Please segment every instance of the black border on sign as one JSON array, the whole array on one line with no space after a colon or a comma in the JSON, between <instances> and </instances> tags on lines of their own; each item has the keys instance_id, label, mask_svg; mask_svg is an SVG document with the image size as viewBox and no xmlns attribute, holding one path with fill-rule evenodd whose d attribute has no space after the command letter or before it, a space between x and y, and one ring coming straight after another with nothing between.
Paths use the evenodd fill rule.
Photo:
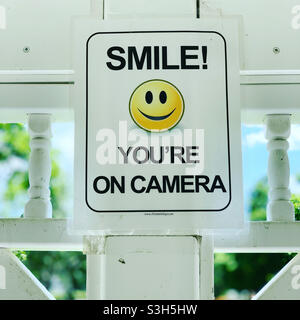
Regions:
<instances>
[{"instance_id":1,"label":"black border on sign","mask_svg":"<svg viewBox=\"0 0 300 320\"><path fill-rule=\"evenodd\" d=\"M108 213L112 212L116 213L129 212L143 213L154 212L220 212L226 209L230 204L232 199L231 190L231 173L230 150L229 123L228 96L228 85L227 62L227 46L226 41L223 35L218 32L214 31L196 31L180 30L178 31L131 31L109 32L97 32L93 34L87 39L86 44L86 145L85 152L86 150L85 161L85 201L89 209L95 212ZM91 207L88 202L87 197L87 180L88 172L87 174L88 152L88 46L89 42L94 35L105 34L135 34L138 33L142 33L146 34L153 33L213 33L218 35L222 38L224 42L225 56L225 76L226 98L226 105L227 127L228 156L229 183L229 200L226 206L221 209L195 209L177 210L179 209L171 210L96 210Z\"/></svg>"}]
</instances>

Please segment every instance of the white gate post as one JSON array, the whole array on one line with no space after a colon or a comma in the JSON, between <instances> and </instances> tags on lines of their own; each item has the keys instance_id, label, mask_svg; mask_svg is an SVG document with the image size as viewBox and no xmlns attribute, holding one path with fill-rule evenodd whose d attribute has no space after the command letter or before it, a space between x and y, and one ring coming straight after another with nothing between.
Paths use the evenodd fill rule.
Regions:
<instances>
[{"instance_id":1,"label":"white gate post","mask_svg":"<svg viewBox=\"0 0 300 320\"><path fill-rule=\"evenodd\" d=\"M83 249L84 255L85 253L87 257L86 264L86 294L88 300L101 300L101 290L102 280L105 281L102 278L101 257L104 257L100 254L103 254L105 241L106 237L96 236L85 236L83 239Z\"/></svg>"},{"instance_id":2,"label":"white gate post","mask_svg":"<svg viewBox=\"0 0 300 320\"><path fill-rule=\"evenodd\" d=\"M269 200L267 208L267 221L295 221L294 207L290 200L291 194L289 187L289 180L290 174L289 161L287 151L289 147L289 144L287 140L290 134L290 114L271 114L266 116L266 137L268 141L267 147L269 152L268 170L269 196Z\"/></svg>"},{"instance_id":3,"label":"white gate post","mask_svg":"<svg viewBox=\"0 0 300 320\"><path fill-rule=\"evenodd\" d=\"M50 148L51 144L50 140L51 136L51 114L29 114L28 123L28 128L31 140L30 145L31 150L29 162L29 181L30 187L28 192L30 200L27 203L25 207L24 218L52 218L52 206L50 200L50 192L49 187L51 172Z\"/></svg>"},{"instance_id":4,"label":"white gate post","mask_svg":"<svg viewBox=\"0 0 300 320\"><path fill-rule=\"evenodd\" d=\"M138 236L130 235L128 236L84 236L84 252L87 256L87 300L103 300L110 299L115 300L174 299L178 300L185 299L214 299L214 261L213 236Z\"/></svg>"}]
</instances>

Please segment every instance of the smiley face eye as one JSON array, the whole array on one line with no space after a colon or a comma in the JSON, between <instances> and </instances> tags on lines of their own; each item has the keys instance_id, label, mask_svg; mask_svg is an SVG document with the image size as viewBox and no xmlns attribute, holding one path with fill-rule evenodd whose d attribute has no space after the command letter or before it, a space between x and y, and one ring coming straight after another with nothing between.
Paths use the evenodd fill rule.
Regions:
<instances>
[{"instance_id":1,"label":"smiley face eye","mask_svg":"<svg viewBox=\"0 0 300 320\"><path fill-rule=\"evenodd\" d=\"M161 103L164 104L167 100L167 95L165 91L161 91L159 97Z\"/></svg>"},{"instance_id":2,"label":"smiley face eye","mask_svg":"<svg viewBox=\"0 0 300 320\"><path fill-rule=\"evenodd\" d=\"M147 91L145 95L145 101L148 103L146 104L151 104L153 100L153 95L151 91Z\"/></svg>"}]
</instances>

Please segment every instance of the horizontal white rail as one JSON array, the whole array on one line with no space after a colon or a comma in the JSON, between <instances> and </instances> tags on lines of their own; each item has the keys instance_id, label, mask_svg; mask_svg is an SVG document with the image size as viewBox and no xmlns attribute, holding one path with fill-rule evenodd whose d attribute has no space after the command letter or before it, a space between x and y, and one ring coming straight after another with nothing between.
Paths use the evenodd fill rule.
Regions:
<instances>
[{"instance_id":1,"label":"horizontal white rail","mask_svg":"<svg viewBox=\"0 0 300 320\"><path fill-rule=\"evenodd\" d=\"M274 75L278 76L287 75L300 75L300 70L295 69L291 69L289 70L240 70L240 75L243 76L259 76Z\"/></svg>"},{"instance_id":2,"label":"horizontal white rail","mask_svg":"<svg viewBox=\"0 0 300 320\"><path fill-rule=\"evenodd\" d=\"M0 219L0 247L23 250L50 251L83 251L83 246L82 236L71 234L68 230L68 221L64 219ZM237 231L232 231L214 235L214 247L215 252L273 252L300 252L300 222L273 222L259 221L257 222L250 222L246 223L244 229Z\"/></svg>"},{"instance_id":3,"label":"horizontal white rail","mask_svg":"<svg viewBox=\"0 0 300 320\"><path fill-rule=\"evenodd\" d=\"M81 236L71 235L68 231L68 220L64 219L35 219L26 218L22 219L0 219L0 247L22 250L49 251L82 251L83 245L83 241Z\"/></svg>"},{"instance_id":4,"label":"horizontal white rail","mask_svg":"<svg viewBox=\"0 0 300 320\"><path fill-rule=\"evenodd\" d=\"M45 70L31 69L21 69L23 70L17 69L11 69L13 70L8 69L6 70L2 69L1 71L0 69L0 75L9 75L13 74L24 75L42 75L40 74L47 75L55 74L60 75L69 75L74 74L74 70L70 69L56 69L58 70L52 69ZM243 76L249 75L253 76L262 75L300 75L300 70L296 69L282 70L278 69L280 70L240 70L240 75Z\"/></svg>"},{"instance_id":5,"label":"horizontal white rail","mask_svg":"<svg viewBox=\"0 0 300 320\"><path fill-rule=\"evenodd\" d=\"M53 81L49 81L49 77L42 79L44 76L38 76L42 82L36 82L37 78L29 76L28 81L25 85L18 82L2 83L0 75L0 115L0 123L18 122L21 123L26 123L28 113L51 113L53 122L73 121L73 111L70 99L70 90L72 87L72 76L68 75L59 76L57 75L52 75ZM276 83L271 79L267 80L268 84L260 83L261 76L255 77L249 76L250 80L241 82L241 102L242 122L250 124L262 124L265 114L277 114L288 113L292 114L291 122L296 124L300 123L300 75L298 83L290 83L289 79L282 79L283 83Z\"/></svg>"},{"instance_id":6,"label":"horizontal white rail","mask_svg":"<svg viewBox=\"0 0 300 320\"><path fill-rule=\"evenodd\" d=\"M0 74L1 76L8 75L70 75L74 74L74 70L60 70L62 69L56 70L51 69L47 70L33 70L26 69L22 70L0 70Z\"/></svg>"},{"instance_id":7,"label":"horizontal white rail","mask_svg":"<svg viewBox=\"0 0 300 320\"><path fill-rule=\"evenodd\" d=\"M28 113L51 113L53 121L73 121L73 111L72 104L70 100L70 89L72 89L74 82L74 70L0 70L0 108L1 112L0 123L13 122L18 122L22 123L26 122ZM292 114L292 123L300 123L300 70L297 69L293 70L240 70L242 122L252 124L262 124L265 114L275 114L288 113Z\"/></svg>"},{"instance_id":8,"label":"horizontal white rail","mask_svg":"<svg viewBox=\"0 0 300 320\"><path fill-rule=\"evenodd\" d=\"M300 252L300 222L276 222L259 221L255 222L250 222L246 223L243 229L239 231L230 233L215 235L214 242L215 240L215 252L267 252L271 253L280 252Z\"/></svg>"},{"instance_id":9,"label":"horizontal white rail","mask_svg":"<svg viewBox=\"0 0 300 320\"><path fill-rule=\"evenodd\" d=\"M50 82L63 83L74 83L74 70L70 69L63 70L61 69L56 70L52 69L46 70L31 70L29 69L19 70L0 70L0 84L14 83L25 84L29 82L40 83ZM300 83L300 70L296 69L292 69L290 70L240 70L240 74L241 84L254 83L256 82L261 84L268 83Z\"/></svg>"}]
</instances>

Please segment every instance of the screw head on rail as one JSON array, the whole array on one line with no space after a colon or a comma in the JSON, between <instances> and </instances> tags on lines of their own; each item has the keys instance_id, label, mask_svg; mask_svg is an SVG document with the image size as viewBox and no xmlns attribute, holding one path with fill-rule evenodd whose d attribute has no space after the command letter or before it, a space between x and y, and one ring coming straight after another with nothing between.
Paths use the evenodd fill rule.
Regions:
<instances>
[{"instance_id":1,"label":"screw head on rail","mask_svg":"<svg viewBox=\"0 0 300 320\"><path fill-rule=\"evenodd\" d=\"M23 49L24 54L25 53L29 53L30 51L30 47L29 46L25 46Z\"/></svg>"}]
</instances>

